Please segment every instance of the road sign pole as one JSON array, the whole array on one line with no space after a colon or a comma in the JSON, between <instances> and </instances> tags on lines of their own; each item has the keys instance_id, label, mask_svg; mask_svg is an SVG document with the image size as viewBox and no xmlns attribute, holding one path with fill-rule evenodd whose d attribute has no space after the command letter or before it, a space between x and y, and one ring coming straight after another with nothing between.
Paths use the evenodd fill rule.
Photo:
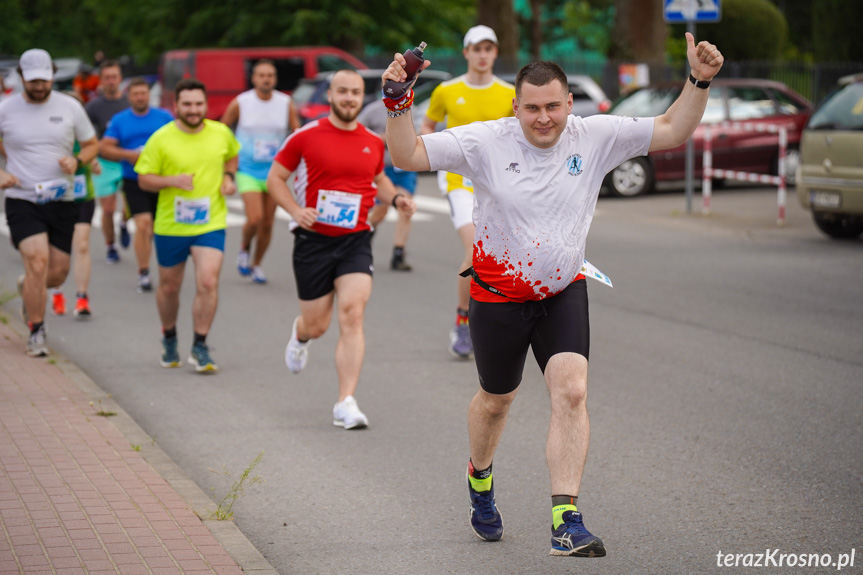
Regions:
<instances>
[{"instance_id":1,"label":"road sign pole","mask_svg":"<svg viewBox=\"0 0 863 575\"><path fill-rule=\"evenodd\" d=\"M685 160L685 180L686 208L687 214L692 214L694 167L694 140L691 136L687 141L686 145ZM687 31L695 37L696 23L691 20L687 22ZM687 75L691 70L687 59L686 71Z\"/></svg>"}]
</instances>

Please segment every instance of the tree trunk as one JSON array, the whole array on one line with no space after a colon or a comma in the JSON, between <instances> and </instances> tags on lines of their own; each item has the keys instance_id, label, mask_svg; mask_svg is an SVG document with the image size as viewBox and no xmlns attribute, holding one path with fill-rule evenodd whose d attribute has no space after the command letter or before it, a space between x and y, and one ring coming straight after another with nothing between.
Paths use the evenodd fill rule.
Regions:
<instances>
[{"instance_id":1,"label":"tree trunk","mask_svg":"<svg viewBox=\"0 0 863 575\"><path fill-rule=\"evenodd\" d=\"M543 43L542 8L545 0L530 0L531 12L531 53L533 61L537 61L541 60L541 51Z\"/></svg>"},{"instance_id":2,"label":"tree trunk","mask_svg":"<svg viewBox=\"0 0 863 575\"><path fill-rule=\"evenodd\" d=\"M477 0L477 16L478 24L483 24L492 28L496 33L499 44L499 54L496 68L496 72L517 72L518 62L517 58L518 52L518 26L512 0Z\"/></svg>"},{"instance_id":3,"label":"tree trunk","mask_svg":"<svg viewBox=\"0 0 863 575\"><path fill-rule=\"evenodd\" d=\"M663 18L663 3L656 0L649 1L641 0L615 0L616 7L615 28L613 34L613 41L609 55L612 59L629 60L636 62L651 63L664 61L665 53L665 43L668 32L667 26Z\"/></svg>"}]
</instances>

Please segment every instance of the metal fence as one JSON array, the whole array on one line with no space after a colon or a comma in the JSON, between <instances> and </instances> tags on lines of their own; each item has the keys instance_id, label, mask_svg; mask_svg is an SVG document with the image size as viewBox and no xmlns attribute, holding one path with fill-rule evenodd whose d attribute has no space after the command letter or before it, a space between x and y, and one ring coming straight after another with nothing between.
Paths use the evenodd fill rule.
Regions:
<instances>
[{"instance_id":1,"label":"metal fence","mask_svg":"<svg viewBox=\"0 0 863 575\"><path fill-rule=\"evenodd\" d=\"M839 78L854 73L863 72L863 62L825 63L749 61L735 62L726 61L719 77L732 78L737 77L769 79L782 82L814 103L818 103L832 90ZM589 75L597 81L611 99L617 98L620 94L618 71L620 65L633 62L607 61L588 61L561 56L553 59L568 73ZM687 75L682 61L678 66L648 64L650 82L684 80ZM438 55L432 58L435 69L447 71L455 75L465 73L465 61L461 54L448 55ZM386 56L364 58L370 67L386 67L392 59ZM500 61L496 67L498 73L512 73L528 61L519 61L517 65L507 66Z\"/></svg>"}]
</instances>

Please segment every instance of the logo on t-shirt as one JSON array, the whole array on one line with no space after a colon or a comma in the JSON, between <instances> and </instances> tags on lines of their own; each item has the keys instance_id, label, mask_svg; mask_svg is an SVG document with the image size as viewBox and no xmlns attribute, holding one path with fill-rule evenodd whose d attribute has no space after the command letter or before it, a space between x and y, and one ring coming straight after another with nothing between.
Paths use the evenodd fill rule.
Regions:
<instances>
[{"instance_id":1,"label":"logo on t-shirt","mask_svg":"<svg viewBox=\"0 0 863 575\"><path fill-rule=\"evenodd\" d=\"M567 170L569 175L574 176L580 175L583 171L583 162L582 157L578 154L573 154L568 157L566 163Z\"/></svg>"},{"instance_id":2,"label":"logo on t-shirt","mask_svg":"<svg viewBox=\"0 0 863 575\"><path fill-rule=\"evenodd\" d=\"M508 168L505 169L505 171L509 171L517 173L520 173L519 164L517 163L510 163Z\"/></svg>"},{"instance_id":3,"label":"logo on t-shirt","mask_svg":"<svg viewBox=\"0 0 863 575\"><path fill-rule=\"evenodd\" d=\"M50 116L49 118L49 122L53 124L63 123L63 117L61 116Z\"/></svg>"},{"instance_id":4,"label":"logo on t-shirt","mask_svg":"<svg viewBox=\"0 0 863 575\"><path fill-rule=\"evenodd\" d=\"M460 97L456 100L456 104L459 105L463 105L467 102L466 101L464 97Z\"/></svg>"},{"instance_id":5,"label":"logo on t-shirt","mask_svg":"<svg viewBox=\"0 0 863 575\"><path fill-rule=\"evenodd\" d=\"M369 147L367 146L361 151L366 154L371 154L371 151Z\"/></svg>"}]
</instances>

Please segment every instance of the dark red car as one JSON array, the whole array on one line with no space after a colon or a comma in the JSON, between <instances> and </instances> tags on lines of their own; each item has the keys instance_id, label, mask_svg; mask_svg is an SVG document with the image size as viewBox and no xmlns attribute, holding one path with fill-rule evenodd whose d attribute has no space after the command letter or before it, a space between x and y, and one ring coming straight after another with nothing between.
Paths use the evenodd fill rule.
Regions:
<instances>
[{"instance_id":1,"label":"dark red car","mask_svg":"<svg viewBox=\"0 0 863 575\"><path fill-rule=\"evenodd\" d=\"M758 79L716 79L711 83L709 99L701 124L693 135L695 147L695 178L700 179L702 175L703 142L705 125L726 122L783 125L787 126L788 142L786 161L786 176L788 184L792 184L799 157L799 145L802 129L813 110L810 102L780 82ZM776 175L778 162L778 135L774 133L738 130L723 130L713 127L712 132L713 168ZM636 196L651 191L657 181L680 180L685 178L685 145L669 150L652 152L647 156L637 157L622 163L606 176L604 185L613 196ZM663 114L679 95L683 86L682 82L656 84L636 90L616 102L607 113L633 117L649 117Z\"/></svg>"}]
</instances>

